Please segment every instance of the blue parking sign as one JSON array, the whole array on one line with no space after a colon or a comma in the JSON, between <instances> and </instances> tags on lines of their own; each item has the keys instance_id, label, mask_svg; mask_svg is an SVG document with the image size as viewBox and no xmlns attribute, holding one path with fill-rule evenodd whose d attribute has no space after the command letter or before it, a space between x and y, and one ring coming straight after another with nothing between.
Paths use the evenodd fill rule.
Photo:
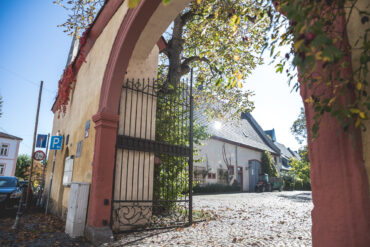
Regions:
<instances>
[{"instance_id":1,"label":"blue parking sign","mask_svg":"<svg viewBox=\"0 0 370 247\"><path fill-rule=\"evenodd\" d=\"M52 136L51 139L50 146L50 150L60 150L62 146L62 142L63 138L62 136Z\"/></svg>"},{"instance_id":2,"label":"blue parking sign","mask_svg":"<svg viewBox=\"0 0 370 247\"><path fill-rule=\"evenodd\" d=\"M47 136L48 135L39 134L37 135L36 148L46 148Z\"/></svg>"}]
</instances>

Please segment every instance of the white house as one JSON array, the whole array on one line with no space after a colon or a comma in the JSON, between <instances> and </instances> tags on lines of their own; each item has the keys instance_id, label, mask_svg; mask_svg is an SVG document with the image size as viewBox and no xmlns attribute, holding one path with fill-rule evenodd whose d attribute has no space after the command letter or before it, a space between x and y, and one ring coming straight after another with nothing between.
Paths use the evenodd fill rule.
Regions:
<instances>
[{"instance_id":1,"label":"white house","mask_svg":"<svg viewBox=\"0 0 370 247\"><path fill-rule=\"evenodd\" d=\"M16 163L17 161L20 142L22 139L18 137L7 134L6 133L0 132L0 176L14 176L16 167Z\"/></svg>"},{"instance_id":2,"label":"white house","mask_svg":"<svg viewBox=\"0 0 370 247\"><path fill-rule=\"evenodd\" d=\"M279 171L286 171L290 170L289 160L292 158L300 160L300 157L298 153L285 146L284 144L277 142L276 138L275 131L273 128L272 130L268 130L264 131L268 137L272 140L276 147L277 146L281 152L281 154L278 160L277 164Z\"/></svg>"},{"instance_id":3,"label":"white house","mask_svg":"<svg viewBox=\"0 0 370 247\"><path fill-rule=\"evenodd\" d=\"M281 154L279 149L265 133L255 120L249 113L243 114L240 120L234 121L216 121L210 122L198 112L196 115L196 121L202 125L207 125L207 132L211 135L210 139L204 141L202 145L197 147L199 154L195 159L201 159L201 161L194 164L194 179L201 184L217 183L224 184L228 183L231 184L236 180L240 185L242 191L250 192L254 191L261 169L261 156L264 151L270 152L274 159L276 164ZM235 177L235 170L237 173Z\"/></svg>"}]
</instances>

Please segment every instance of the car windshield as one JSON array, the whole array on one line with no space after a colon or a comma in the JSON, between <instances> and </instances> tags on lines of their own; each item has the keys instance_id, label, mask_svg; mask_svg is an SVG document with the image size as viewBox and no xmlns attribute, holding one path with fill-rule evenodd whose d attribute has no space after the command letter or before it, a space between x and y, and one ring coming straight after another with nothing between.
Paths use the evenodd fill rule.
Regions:
<instances>
[{"instance_id":1,"label":"car windshield","mask_svg":"<svg viewBox=\"0 0 370 247\"><path fill-rule=\"evenodd\" d=\"M16 187L17 181L15 178L1 177L0 178L0 187Z\"/></svg>"}]
</instances>

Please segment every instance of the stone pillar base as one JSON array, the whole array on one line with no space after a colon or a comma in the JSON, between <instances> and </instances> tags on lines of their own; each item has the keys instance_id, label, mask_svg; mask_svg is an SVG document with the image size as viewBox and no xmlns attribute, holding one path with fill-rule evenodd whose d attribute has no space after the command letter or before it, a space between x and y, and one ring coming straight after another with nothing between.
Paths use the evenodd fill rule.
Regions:
<instances>
[{"instance_id":1,"label":"stone pillar base","mask_svg":"<svg viewBox=\"0 0 370 247\"><path fill-rule=\"evenodd\" d=\"M93 227L86 225L85 232L85 237L95 246L99 246L102 244L106 243L110 243L114 240L112 231L110 227Z\"/></svg>"}]
</instances>

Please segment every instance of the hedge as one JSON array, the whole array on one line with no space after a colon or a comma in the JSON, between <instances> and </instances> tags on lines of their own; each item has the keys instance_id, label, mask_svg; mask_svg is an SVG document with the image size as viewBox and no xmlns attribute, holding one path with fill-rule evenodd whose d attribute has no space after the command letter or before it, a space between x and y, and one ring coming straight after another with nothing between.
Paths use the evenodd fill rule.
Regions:
<instances>
[{"instance_id":1,"label":"hedge","mask_svg":"<svg viewBox=\"0 0 370 247\"><path fill-rule=\"evenodd\" d=\"M194 187L193 188L193 192L194 194L207 193L215 193L234 192L240 192L241 190L241 189L240 185L235 184L231 185L217 184L206 184L201 186L197 185Z\"/></svg>"}]
</instances>

